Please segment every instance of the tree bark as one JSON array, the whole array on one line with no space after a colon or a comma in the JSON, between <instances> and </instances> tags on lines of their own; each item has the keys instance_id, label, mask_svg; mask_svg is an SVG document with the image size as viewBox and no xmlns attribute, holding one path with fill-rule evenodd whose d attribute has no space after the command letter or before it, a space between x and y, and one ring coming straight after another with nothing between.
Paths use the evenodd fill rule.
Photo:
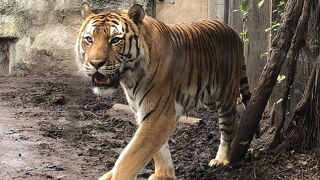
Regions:
<instances>
[{"instance_id":1,"label":"tree bark","mask_svg":"<svg viewBox=\"0 0 320 180\"><path fill-rule=\"evenodd\" d=\"M280 144L283 138L282 137L281 132L283 128L286 118L288 102L290 91L293 84L296 70L296 63L301 48L305 46L305 40L308 28L308 21L310 16L311 8L311 1L304 1L304 4L302 14L299 20L296 31L292 40L291 46L289 50L289 52L287 56L288 68L288 72L286 84L286 88L283 96L282 107L282 118L280 123L276 131L273 143L272 142L271 148L275 147L279 144Z\"/></svg>"},{"instance_id":2,"label":"tree bark","mask_svg":"<svg viewBox=\"0 0 320 180\"><path fill-rule=\"evenodd\" d=\"M231 145L230 163L234 163L242 159L245 155L249 147L252 140L269 98L277 79L277 77L285 60L286 56L291 44L298 22L298 20L301 15L303 7L304 1L300 0L289 0L286 5L284 13L280 27L273 41L270 54L270 58L265 67L260 77L258 85L253 91L251 99L241 117L239 127L236 132L235 137Z\"/></svg>"},{"instance_id":3,"label":"tree bark","mask_svg":"<svg viewBox=\"0 0 320 180\"><path fill-rule=\"evenodd\" d=\"M290 122L284 133L284 140L282 144L281 144L279 148L284 148L293 146L305 148L310 148L314 146L316 147L320 147L320 55L317 60L314 64L311 75L306 86L303 97L300 101L296 107L290 120ZM320 148L319 151L320 154Z\"/></svg>"}]
</instances>

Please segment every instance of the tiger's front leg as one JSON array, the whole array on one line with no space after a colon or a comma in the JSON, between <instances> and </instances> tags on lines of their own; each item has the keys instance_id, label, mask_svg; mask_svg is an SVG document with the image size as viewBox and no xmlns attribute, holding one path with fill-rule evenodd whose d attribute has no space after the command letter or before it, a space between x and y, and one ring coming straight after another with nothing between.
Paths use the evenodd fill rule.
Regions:
<instances>
[{"instance_id":1,"label":"tiger's front leg","mask_svg":"<svg viewBox=\"0 0 320 180\"><path fill-rule=\"evenodd\" d=\"M176 126L175 114L173 112L169 113L163 114L156 119L150 115L150 118L144 119L140 125L133 138L126 147L120 155L113 169L101 177L99 180L131 180L135 179L138 173L152 158L160 149L167 141L174 130Z\"/></svg>"},{"instance_id":2,"label":"tiger's front leg","mask_svg":"<svg viewBox=\"0 0 320 180\"><path fill-rule=\"evenodd\" d=\"M166 142L161 148L154 156L153 158L155 163L155 173L150 176L148 180L172 180L176 179L175 174L174 167L172 161L171 154L170 154L168 142Z\"/></svg>"}]
</instances>

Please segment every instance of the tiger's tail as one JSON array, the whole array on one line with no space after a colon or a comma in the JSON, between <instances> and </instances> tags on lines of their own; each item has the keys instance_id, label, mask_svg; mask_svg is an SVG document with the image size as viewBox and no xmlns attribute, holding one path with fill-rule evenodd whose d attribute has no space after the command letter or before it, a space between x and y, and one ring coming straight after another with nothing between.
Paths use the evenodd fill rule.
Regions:
<instances>
[{"instance_id":1,"label":"tiger's tail","mask_svg":"<svg viewBox=\"0 0 320 180\"><path fill-rule=\"evenodd\" d=\"M246 71L246 67L245 62L243 57L242 62L243 62L242 65L241 70L240 87L240 94L242 102L244 105L246 107L251 97L251 93L249 87L248 79Z\"/></svg>"}]
</instances>

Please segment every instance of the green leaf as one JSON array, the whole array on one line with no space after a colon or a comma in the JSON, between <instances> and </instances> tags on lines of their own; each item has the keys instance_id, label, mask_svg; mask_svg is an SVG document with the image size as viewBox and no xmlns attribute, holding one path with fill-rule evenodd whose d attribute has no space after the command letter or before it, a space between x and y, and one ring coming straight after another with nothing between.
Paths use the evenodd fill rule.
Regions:
<instances>
[{"instance_id":1,"label":"green leaf","mask_svg":"<svg viewBox=\"0 0 320 180\"><path fill-rule=\"evenodd\" d=\"M247 35L248 31L248 29L245 30L239 33L239 35L240 35L244 37Z\"/></svg>"},{"instance_id":2,"label":"green leaf","mask_svg":"<svg viewBox=\"0 0 320 180\"><path fill-rule=\"evenodd\" d=\"M248 14L249 8L249 0L242 0L241 4L240 5L240 10L243 12L244 16L247 12Z\"/></svg>"},{"instance_id":3,"label":"green leaf","mask_svg":"<svg viewBox=\"0 0 320 180\"><path fill-rule=\"evenodd\" d=\"M244 41L244 45L248 45L249 43L249 38L245 38Z\"/></svg>"},{"instance_id":4,"label":"green leaf","mask_svg":"<svg viewBox=\"0 0 320 180\"><path fill-rule=\"evenodd\" d=\"M234 9L233 12L237 12L241 10L240 9Z\"/></svg>"},{"instance_id":5,"label":"green leaf","mask_svg":"<svg viewBox=\"0 0 320 180\"><path fill-rule=\"evenodd\" d=\"M253 158L256 159L260 159L261 155L260 156L260 152L257 148L257 150L254 150L253 153Z\"/></svg>"},{"instance_id":6,"label":"green leaf","mask_svg":"<svg viewBox=\"0 0 320 180\"><path fill-rule=\"evenodd\" d=\"M267 29L266 27L265 32L270 32L272 28L270 27L268 28Z\"/></svg>"},{"instance_id":7,"label":"green leaf","mask_svg":"<svg viewBox=\"0 0 320 180\"><path fill-rule=\"evenodd\" d=\"M268 52L263 52L265 53L260 53L260 54L259 56L262 61L264 59L267 58Z\"/></svg>"},{"instance_id":8,"label":"green leaf","mask_svg":"<svg viewBox=\"0 0 320 180\"><path fill-rule=\"evenodd\" d=\"M258 5L259 10L264 4L265 0L260 0L260 3L259 1Z\"/></svg>"},{"instance_id":9,"label":"green leaf","mask_svg":"<svg viewBox=\"0 0 320 180\"><path fill-rule=\"evenodd\" d=\"M248 144L249 141L244 141L240 142L240 145L244 145Z\"/></svg>"},{"instance_id":10,"label":"green leaf","mask_svg":"<svg viewBox=\"0 0 320 180\"><path fill-rule=\"evenodd\" d=\"M273 21L272 23L271 21L271 26L270 27L265 29L265 32L276 31L277 29L281 24L279 22L275 21Z\"/></svg>"},{"instance_id":11,"label":"green leaf","mask_svg":"<svg viewBox=\"0 0 320 180\"><path fill-rule=\"evenodd\" d=\"M280 83L284 80L285 80L286 76L284 75L279 75L277 78L277 82Z\"/></svg>"}]
</instances>

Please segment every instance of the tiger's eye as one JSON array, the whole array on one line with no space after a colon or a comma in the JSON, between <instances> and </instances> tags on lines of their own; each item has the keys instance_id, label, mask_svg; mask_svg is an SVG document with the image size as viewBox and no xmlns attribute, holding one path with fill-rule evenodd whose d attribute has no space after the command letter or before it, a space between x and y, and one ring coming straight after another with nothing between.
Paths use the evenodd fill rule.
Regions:
<instances>
[{"instance_id":1,"label":"tiger's eye","mask_svg":"<svg viewBox=\"0 0 320 180\"><path fill-rule=\"evenodd\" d=\"M120 42L121 38L117 37L115 37L111 39L110 43L112 44L116 44Z\"/></svg>"},{"instance_id":2,"label":"tiger's eye","mask_svg":"<svg viewBox=\"0 0 320 180\"><path fill-rule=\"evenodd\" d=\"M84 38L87 43L90 44L94 41L93 40L92 37L88 36L87 36Z\"/></svg>"}]
</instances>

